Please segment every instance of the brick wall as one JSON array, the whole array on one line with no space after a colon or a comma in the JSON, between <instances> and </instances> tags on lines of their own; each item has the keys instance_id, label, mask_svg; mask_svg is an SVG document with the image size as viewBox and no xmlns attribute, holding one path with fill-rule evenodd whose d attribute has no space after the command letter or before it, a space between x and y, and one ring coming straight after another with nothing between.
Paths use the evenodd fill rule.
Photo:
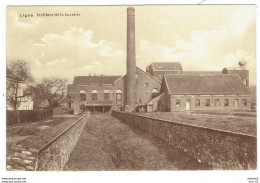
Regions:
<instances>
[{"instance_id":1,"label":"brick wall","mask_svg":"<svg viewBox=\"0 0 260 183\"><path fill-rule=\"evenodd\" d=\"M212 110L239 109L250 109L251 107L250 100L250 96L247 95L243 96L206 96L188 95L171 95L171 110L169 111L185 111L186 109L186 100L190 100L191 104L190 109L191 111L198 110ZM206 99L210 99L210 106L205 106L205 101ZM229 106L224 106L224 101L225 99L229 99ZM181 102L181 106L179 107L176 106L176 101L178 98ZM215 106L215 99L219 99L220 104L219 106ZM247 100L247 106L244 106L242 102L243 98ZM200 106L196 106L196 100L199 99L200 101ZM236 99L238 99L238 106L235 106L235 102L233 101Z\"/></svg>"},{"instance_id":2,"label":"brick wall","mask_svg":"<svg viewBox=\"0 0 260 183\"><path fill-rule=\"evenodd\" d=\"M153 78L149 75L143 71L141 69L137 68L137 81L136 85L137 99L137 104L145 104L151 100L152 98L152 90L156 88L159 92L160 91L161 83L157 80Z\"/></svg>"},{"instance_id":3,"label":"brick wall","mask_svg":"<svg viewBox=\"0 0 260 183\"><path fill-rule=\"evenodd\" d=\"M234 170L245 169L256 169L257 155L256 141L256 137L247 135L229 132L184 124L177 123L169 121L145 117L135 114L112 111L112 115L121 121L126 123L130 123L149 133L154 135L164 140L170 144L182 150L186 153L197 159L200 162L206 163L210 165L215 169L230 169Z\"/></svg>"},{"instance_id":4,"label":"brick wall","mask_svg":"<svg viewBox=\"0 0 260 183\"><path fill-rule=\"evenodd\" d=\"M80 106L85 104L87 100L88 101L92 101L92 90L97 90L98 94L98 101L104 101L104 90L106 89L110 91L109 97L109 101L113 101L115 106L117 105L121 105L123 104L123 100L121 101L116 101L116 90L118 89L122 90L122 93L124 91L122 78L120 81L116 82L116 84L114 85L101 85L97 84L93 85L71 85L69 89L68 90L68 96L73 96L73 99L70 101L73 101L73 104L74 114L76 114L79 112L80 108ZM86 101L82 101L80 98L80 92L81 90L85 90L86 92Z\"/></svg>"}]
</instances>

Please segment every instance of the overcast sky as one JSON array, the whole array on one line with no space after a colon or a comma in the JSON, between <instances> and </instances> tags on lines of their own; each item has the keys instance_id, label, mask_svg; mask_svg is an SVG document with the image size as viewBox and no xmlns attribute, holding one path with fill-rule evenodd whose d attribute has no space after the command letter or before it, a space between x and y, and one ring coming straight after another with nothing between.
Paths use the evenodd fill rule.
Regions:
<instances>
[{"instance_id":1,"label":"overcast sky","mask_svg":"<svg viewBox=\"0 0 260 183\"><path fill-rule=\"evenodd\" d=\"M21 59L29 62L34 76L38 78L58 75L72 80L73 76L94 74L115 75L124 75L126 71L126 6L106 6L52 7L8 7L7 12L7 60ZM250 74L250 84L256 84L256 14L254 5L177 5L173 6L135 6L136 26L136 55L137 65L145 71L145 66L153 62L181 62L184 70L220 70L224 67L233 67L238 66L238 61L246 61ZM37 17L37 13L64 13L77 13L81 16L70 17L66 16ZM33 17L20 17L24 14L33 14Z\"/></svg>"}]
</instances>

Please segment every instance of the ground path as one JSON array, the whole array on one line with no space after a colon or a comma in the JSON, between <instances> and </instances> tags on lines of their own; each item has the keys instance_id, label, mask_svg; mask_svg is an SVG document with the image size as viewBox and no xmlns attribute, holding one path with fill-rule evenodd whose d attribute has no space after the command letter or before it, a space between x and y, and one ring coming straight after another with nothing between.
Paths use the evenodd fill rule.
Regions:
<instances>
[{"instance_id":1,"label":"ground path","mask_svg":"<svg viewBox=\"0 0 260 183\"><path fill-rule=\"evenodd\" d=\"M74 150L71 155L69 161L63 170L72 170L76 171L89 170L182 170L205 169L211 169L208 166L200 163L182 151L170 146L160 139L133 127L127 125L119 121L110 115L107 114L103 115L91 115Z\"/></svg>"}]
</instances>

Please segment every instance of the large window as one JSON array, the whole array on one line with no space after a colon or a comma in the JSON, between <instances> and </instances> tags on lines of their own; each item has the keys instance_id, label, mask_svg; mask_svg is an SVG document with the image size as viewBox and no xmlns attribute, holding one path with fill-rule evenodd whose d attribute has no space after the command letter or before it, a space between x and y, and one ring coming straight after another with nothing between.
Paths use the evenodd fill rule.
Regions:
<instances>
[{"instance_id":1,"label":"large window","mask_svg":"<svg viewBox=\"0 0 260 183\"><path fill-rule=\"evenodd\" d=\"M225 99L224 102L224 106L229 106L229 99Z\"/></svg>"},{"instance_id":2,"label":"large window","mask_svg":"<svg viewBox=\"0 0 260 183\"><path fill-rule=\"evenodd\" d=\"M242 99L242 102L243 106L247 106L247 99Z\"/></svg>"},{"instance_id":3,"label":"large window","mask_svg":"<svg viewBox=\"0 0 260 183\"><path fill-rule=\"evenodd\" d=\"M104 92L104 100L107 101L109 100L110 91L107 89L105 89Z\"/></svg>"},{"instance_id":4,"label":"large window","mask_svg":"<svg viewBox=\"0 0 260 183\"><path fill-rule=\"evenodd\" d=\"M209 107L210 105L210 99L206 99L205 102L205 106Z\"/></svg>"},{"instance_id":5,"label":"large window","mask_svg":"<svg viewBox=\"0 0 260 183\"><path fill-rule=\"evenodd\" d=\"M176 107L181 107L181 100L177 99L176 102Z\"/></svg>"},{"instance_id":6,"label":"large window","mask_svg":"<svg viewBox=\"0 0 260 183\"><path fill-rule=\"evenodd\" d=\"M200 105L200 99L196 99L196 104L195 104L198 108Z\"/></svg>"},{"instance_id":7,"label":"large window","mask_svg":"<svg viewBox=\"0 0 260 183\"><path fill-rule=\"evenodd\" d=\"M80 99L81 101L85 101L86 99L86 91L85 90L81 90L80 93Z\"/></svg>"},{"instance_id":8,"label":"large window","mask_svg":"<svg viewBox=\"0 0 260 183\"><path fill-rule=\"evenodd\" d=\"M116 91L116 101L122 101L122 90L118 89Z\"/></svg>"},{"instance_id":9,"label":"large window","mask_svg":"<svg viewBox=\"0 0 260 183\"><path fill-rule=\"evenodd\" d=\"M97 90L92 90L92 99L93 101L97 101L98 99L98 94Z\"/></svg>"},{"instance_id":10,"label":"large window","mask_svg":"<svg viewBox=\"0 0 260 183\"><path fill-rule=\"evenodd\" d=\"M152 91L152 98L156 97L157 95L158 97L158 89L154 88Z\"/></svg>"},{"instance_id":11,"label":"large window","mask_svg":"<svg viewBox=\"0 0 260 183\"><path fill-rule=\"evenodd\" d=\"M220 100L219 99L215 99L214 102L214 103L216 107L220 106Z\"/></svg>"}]
</instances>

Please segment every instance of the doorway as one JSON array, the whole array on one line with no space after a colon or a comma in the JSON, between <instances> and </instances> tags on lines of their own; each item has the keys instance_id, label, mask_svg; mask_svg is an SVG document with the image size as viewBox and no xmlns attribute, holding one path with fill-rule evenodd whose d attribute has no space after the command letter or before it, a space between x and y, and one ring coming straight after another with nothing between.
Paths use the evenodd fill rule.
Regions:
<instances>
[{"instance_id":1,"label":"doorway","mask_svg":"<svg viewBox=\"0 0 260 183\"><path fill-rule=\"evenodd\" d=\"M187 99L186 102L186 110L189 111L191 107L191 103L190 99Z\"/></svg>"}]
</instances>

